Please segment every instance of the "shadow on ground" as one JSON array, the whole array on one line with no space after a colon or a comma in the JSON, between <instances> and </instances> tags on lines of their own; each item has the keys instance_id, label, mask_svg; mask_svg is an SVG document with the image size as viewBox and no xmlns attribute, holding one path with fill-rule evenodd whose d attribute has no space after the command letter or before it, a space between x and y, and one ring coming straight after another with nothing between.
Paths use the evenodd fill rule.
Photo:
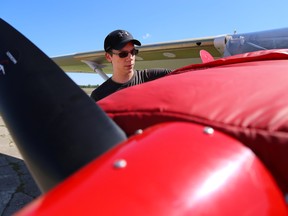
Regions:
<instances>
[{"instance_id":1,"label":"shadow on ground","mask_svg":"<svg viewBox=\"0 0 288 216\"><path fill-rule=\"evenodd\" d=\"M30 202L41 194L39 189L27 168L23 160L18 158L3 154L0 153L0 216L9 216L16 212L22 208Z\"/></svg>"}]
</instances>

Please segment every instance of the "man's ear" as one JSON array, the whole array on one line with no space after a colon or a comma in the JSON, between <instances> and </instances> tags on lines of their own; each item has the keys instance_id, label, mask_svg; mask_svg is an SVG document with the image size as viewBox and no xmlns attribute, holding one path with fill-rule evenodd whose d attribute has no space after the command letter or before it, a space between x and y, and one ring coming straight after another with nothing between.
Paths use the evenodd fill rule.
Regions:
<instances>
[{"instance_id":1,"label":"man's ear","mask_svg":"<svg viewBox=\"0 0 288 216\"><path fill-rule=\"evenodd\" d=\"M108 62L112 62L112 56L108 53L106 51L105 55L106 59Z\"/></svg>"}]
</instances>

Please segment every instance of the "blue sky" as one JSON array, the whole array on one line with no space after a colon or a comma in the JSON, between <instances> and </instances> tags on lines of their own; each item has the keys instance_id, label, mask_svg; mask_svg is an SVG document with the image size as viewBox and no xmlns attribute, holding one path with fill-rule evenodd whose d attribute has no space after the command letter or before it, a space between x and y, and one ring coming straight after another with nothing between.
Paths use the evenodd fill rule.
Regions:
<instances>
[{"instance_id":1,"label":"blue sky","mask_svg":"<svg viewBox=\"0 0 288 216\"><path fill-rule=\"evenodd\" d=\"M225 0L217 1L208 0L204 1L181 0L177 1L158 0L134 1L128 0L116 1L112 0L108 1L84 0L79 1L65 0L31 0L29 1L5 1L1 2L1 18L13 26L28 38L50 57L81 52L97 50L103 50L103 40L108 33L116 29L125 29L132 33L134 37L140 40L142 44L146 44L192 38L196 38L208 36L214 36L224 34L232 34L235 29L238 33L242 33L279 28L288 27L288 18L287 14L288 0L275 0L271 1L255 0L229 1ZM102 80L99 75L89 74L75 74L70 77L78 84L84 85L91 84L100 84Z\"/></svg>"}]
</instances>

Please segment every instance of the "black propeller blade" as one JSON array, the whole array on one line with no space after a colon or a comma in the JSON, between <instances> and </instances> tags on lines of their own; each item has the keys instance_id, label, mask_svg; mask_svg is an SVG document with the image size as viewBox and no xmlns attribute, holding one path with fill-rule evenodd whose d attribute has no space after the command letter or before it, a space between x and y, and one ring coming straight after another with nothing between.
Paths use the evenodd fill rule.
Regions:
<instances>
[{"instance_id":1,"label":"black propeller blade","mask_svg":"<svg viewBox=\"0 0 288 216\"><path fill-rule=\"evenodd\" d=\"M120 142L126 139L126 135L84 92L48 57L32 43L20 33L0 18L0 111L5 123L31 172L42 191L45 192L67 177L78 169Z\"/></svg>"}]
</instances>

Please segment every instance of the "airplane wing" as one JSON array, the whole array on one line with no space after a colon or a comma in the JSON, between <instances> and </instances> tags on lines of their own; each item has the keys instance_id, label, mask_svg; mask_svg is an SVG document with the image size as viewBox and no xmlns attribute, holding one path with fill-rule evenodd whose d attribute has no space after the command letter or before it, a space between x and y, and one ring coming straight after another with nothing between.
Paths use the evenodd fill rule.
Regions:
<instances>
[{"instance_id":1,"label":"airplane wing","mask_svg":"<svg viewBox=\"0 0 288 216\"><path fill-rule=\"evenodd\" d=\"M261 50L275 49L288 48L288 28L278 29L240 34L230 34L209 37L197 38L182 40L160 43L150 44L139 47L139 53L136 57L136 69L153 68L164 68L175 69L192 64L203 63L203 53L201 58L200 51L203 50L210 55L210 60L233 55ZM111 65L105 58L105 50L93 51L55 57L51 58L57 64L66 72L82 72L86 73L93 72L97 73L105 79L109 76L105 74L112 74L112 69Z\"/></svg>"},{"instance_id":2,"label":"airplane wing","mask_svg":"<svg viewBox=\"0 0 288 216\"><path fill-rule=\"evenodd\" d=\"M191 64L200 63L202 62L199 54L200 50L207 50L215 59L223 56L226 40L226 35L221 36L217 36L182 40L163 43L150 44L139 47L139 53L136 57L136 69L153 68L163 68L176 69ZM51 59L57 64L66 72L94 72L97 70L102 70L106 73L112 73L112 68L110 63L105 58L105 50L97 51L78 53L69 55L54 57Z\"/></svg>"}]
</instances>

